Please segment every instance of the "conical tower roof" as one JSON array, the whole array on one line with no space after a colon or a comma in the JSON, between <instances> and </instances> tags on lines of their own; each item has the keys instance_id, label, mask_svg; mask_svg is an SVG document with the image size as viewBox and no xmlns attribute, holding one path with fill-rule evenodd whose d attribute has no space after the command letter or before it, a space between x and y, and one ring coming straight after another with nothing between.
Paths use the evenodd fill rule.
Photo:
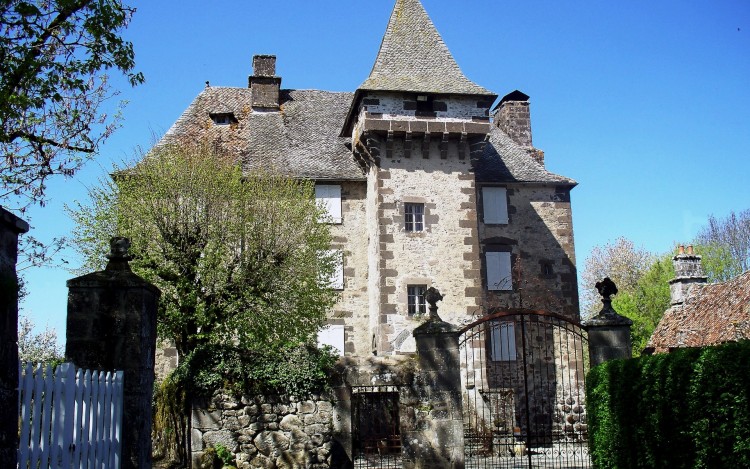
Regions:
<instances>
[{"instance_id":1,"label":"conical tower roof","mask_svg":"<svg viewBox=\"0 0 750 469\"><path fill-rule=\"evenodd\" d=\"M363 90L396 91L427 93L452 94L487 95L495 96L492 92L472 82L463 74L419 0L397 0L384 35L377 58L369 77L358 89Z\"/></svg>"}]
</instances>

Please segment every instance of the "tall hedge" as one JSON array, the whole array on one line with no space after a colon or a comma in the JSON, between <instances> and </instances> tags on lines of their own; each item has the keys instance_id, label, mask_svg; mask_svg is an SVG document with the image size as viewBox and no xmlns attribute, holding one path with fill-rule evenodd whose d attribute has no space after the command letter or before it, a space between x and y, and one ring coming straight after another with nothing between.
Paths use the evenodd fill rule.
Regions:
<instances>
[{"instance_id":1,"label":"tall hedge","mask_svg":"<svg viewBox=\"0 0 750 469\"><path fill-rule=\"evenodd\" d=\"M587 407L591 456L595 468L746 468L750 467L750 341L700 349L681 349L672 353L607 362L591 370L587 380Z\"/></svg>"}]
</instances>

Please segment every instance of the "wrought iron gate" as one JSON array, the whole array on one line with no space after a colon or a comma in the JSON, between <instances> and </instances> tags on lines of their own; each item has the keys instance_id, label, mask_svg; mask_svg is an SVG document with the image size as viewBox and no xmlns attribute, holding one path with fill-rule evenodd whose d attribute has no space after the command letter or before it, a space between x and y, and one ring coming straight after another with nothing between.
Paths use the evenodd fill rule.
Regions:
<instances>
[{"instance_id":1,"label":"wrought iron gate","mask_svg":"<svg viewBox=\"0 0 750 469\"><path fill-rule=\"evenodd\" d=\"M398 389L393 386L367 386L352 388L352 408L353 430L353 465L355 469L401 469L401 446L399 408L399 396Z\"/></svg>"},{"instance_id":2,"label":"wrought iron gate","mask_svg":"<svg viewBox=\"0 0 750 469\"><path fill-rule=\"evenodd\" d=\"M585 374L588 368L588 339L580 324L557 314L541 311L511 310L488 315L462 329L460 342L466 468L589 468L585 398Z\"/></svg>"}]
</instances>

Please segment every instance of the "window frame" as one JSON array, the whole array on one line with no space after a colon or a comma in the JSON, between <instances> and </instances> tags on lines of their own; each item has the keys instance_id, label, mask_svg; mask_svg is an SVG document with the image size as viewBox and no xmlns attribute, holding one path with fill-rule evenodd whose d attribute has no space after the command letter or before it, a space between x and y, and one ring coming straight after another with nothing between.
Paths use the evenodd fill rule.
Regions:
<instances>
[{"instance_id":1,"label":"window frame","mask_svg":"<svg viewBox=\"0 0 750 469\"><path fill-rule=\"evenodd\" d=\"M512 321L493 321L490 325L490 357L492 361L501 362L508 362L517 360L517 348L515 330L515 323Z\"/></svg>"},{"instance_id":2,"label":"window frame","mask_svg":"<svg viewBox=\"0 0 750 469\"><path fill-rule=\"evenodd\" d=\"M327 324L318 331L317 338L317 344L319 348L324 345L328 345L338 352L339 356L345 356L346 332L344 324Z\"/></svg>"},{"instance_id":3,"label":"window frame","mask_svg":"<svg viewBox=\"0 0 750 469\"><path fill-rule=\"evenodd\" d=\"M328 255L334 258L335 265L330 277L329 282L330 288L334 290L344 290L345 286L344 269L344 252L340 249L332 249L328 251Z\"/></svg>"},{"instance_id":4,"label":"window frame","mask_svg":"<svg viewBox=\"0 0 750 469\"><path fill-rule=\"evenodd\" d=\"M420 202L404 202L404 228L406 232L413 233L425 232L425 204Z\"/></svg>"},{"instance_id":5,"label":"window frame","mask_svg":"<svg viewBox=\"0 0 750 469\"><path fill-rule=\"evenodd\" d=\"M328 184L315 184L315 195L316 203L321 204L326 212L318 222L332 224L342 224L342 189L341 184Z\"/></svg>"},{"instance_id":6,"label":"window frame","mask_svg":"<svg viewBox=\"0 0 750 469\"><path fill-rule=\"evenodd\" d=\"M232 112L222 112L220 113L209 113L209 117L213 120L214 125L221 126L227 126L233 124L237 122L236 118Z\"/></svg>"},{"instance_id":7,"label":"window frame","mask_svg":"<svg viewBox=\"0 0 750 469\"><path fill-rule=\"evenodd\" d=\"M424 284L409 284L407 287L407 312L408 316L412 317L424 315L427 313L427 304L424 296L428 286ZM422 289L420 291L416 289Z\"/></svg>"},{"instance_id":8,"label":"window frame","mask_svg":"<svg viewBox=\"0 0 750 469\"><path fill-rule=\"evenodd\" d=\"M484 186L481 188L482 194L482 219L484 224L491 225L505 225L509 223L508 196L507 187L495 186Z\"/></svg>"},{"instance_id":9,"label":"window frame","mask_svg":"<svg viewBox=\"0 0 750 469\"><path fill-rule=\"evenodd\" d=\"M490 291L513 291L512 253L509 251L486 251L485 256L486 288Z\"/></svg>"}]
</instances>

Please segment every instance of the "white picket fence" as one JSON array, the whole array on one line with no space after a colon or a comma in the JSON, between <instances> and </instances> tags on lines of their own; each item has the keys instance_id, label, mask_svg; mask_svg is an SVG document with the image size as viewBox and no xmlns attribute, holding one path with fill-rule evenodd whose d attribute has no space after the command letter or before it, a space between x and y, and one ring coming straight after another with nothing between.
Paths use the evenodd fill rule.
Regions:
<instances>
[{"instance_id":1,"label":"white picket fence","mask_svg":"<svg viewBox=\"0 0 750 469\"><path fill-rule=\"evenodd\" d=\"M119 469L121 449L123 382L123 372L100 372L80 369L76 372L73 364L67 363L58 366L54 373L51 366L42 367L29 364L22 366L19 362L19 393L18 404L20 423L20 439L18 455L18 469L72 468L91 469Z\"/></svg>"}]
</instances>

